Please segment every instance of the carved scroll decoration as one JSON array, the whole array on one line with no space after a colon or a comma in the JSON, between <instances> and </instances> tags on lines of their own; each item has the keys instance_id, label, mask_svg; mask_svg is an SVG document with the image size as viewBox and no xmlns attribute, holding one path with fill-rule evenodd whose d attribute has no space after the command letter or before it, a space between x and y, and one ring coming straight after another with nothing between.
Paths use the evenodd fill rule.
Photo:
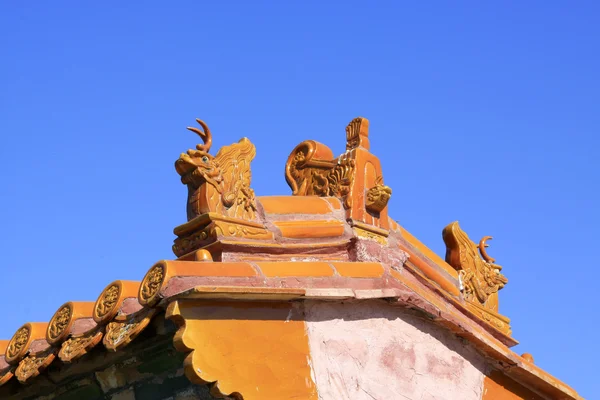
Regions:
<instances>
[{"instance_id":1,"label":"carved scroll decoration","mask_svg":"<svg viewBox=\"0 0 600 400\"><path fill-rule=\"evenodd\" d=\"M369 152L370 145L368 135L369 121L365 118L360 117L352 120L346 128L346 151L335 159L329 147L315 141L310 140L300 143L292 152L287 160L285 170L286 180L295 196L330 196L339 198L343 203L348 220L357 221L373 227L389 231L389 223L387 211L387 205L392 193L392 189L383 184L383 177L380 163L377 157Z\"/></svg>"},{"instance_id":2,"label":"carved scroll decoration","mask_svg":"<svg viewBox=\"0 0 600 400\"><path fill-rule=\"evenodd\" d=\"M109 350L116 351L127 345L137 337L148 325L156 312L156 309L142 309L136 313L128 316L126 321L118 322L112 322L107 325L103 341L104 346Z\"/></svg>"},{"instance_id":3,"label":"carved scroll decoration","mask_svg":"<svg viewBox=\"0 0 600 400\"><path fill-rule=\"evenodd\" d=\"M61 309L57 311L51 320L49 324L47 334L47 338L51 341L55 342L59 341L62 336L65 336L68 327L71 321L73 310L69 304L65 304Z\"/></svg>"},{"instance_id":4,"label":"carved scroll decoration","mask_svg":"<svg viewBox=\"0 0 600 400\"><path fill-rule=\"evenodd\" d=\"M175 165L177 172L181 175L181 180L188 188L188 196L187 213L188 221L200 215L210 212L215 212L225 216L251 220L255 220L256 205L254 193L250 187L251 177L250 163L254 159L256 152L254 145L245 137L237 143L221 148L215 156L209 154L212 138L211 132L203 121L196 119L203 129L188 127L188 129L198 134L204 140L204 145L197 145L195 150L189 150L181 154Z\"/></svg>"},{"instance_id":5,"label":"carved scroll decoration","mask_svg":"<svg viewBox=\"0 0 600 400\"><path fill-rule=\"evenodd\" d=\"M485 237L478 245L471 241L465 232L459 227L458 222L453 222L443 230L443 238L447 247L446 256L446 261L458 271L463 287L464 296L466 300L477 303L487 309L498 312L498 291L504 287L508 280L501 272L502 267L494 263L494 259L490 258L485 251L486 241L492 237ZM477 254L479 248L481 255Z\"/></svg>"},{"instance_id":6,"label":"carved scroll decoration","mask_svg":"<svg viewBox=\"0 0 600 400\"><path fill-rule=\"evenodd\" d=\"M368 137L369 121L365 118L359 117L354 119L347 125L346 130L346 150L349 151L361 147L369 151L370 145Z\"/></svg>"},{"instance_id":7,"label":"carved scroll decoration","mask_svg":"<svg viewBox=\"0 0 600 400\"><path fill-rule=\"evenodd\" d=\"M72 337L62 343L61 348L58 354L59 358L64 362L71 362L79 358L87 353L101 341L103 336L103 331L97 330L78 337Z\"/></svg>"},{"instance_id":8,"label":"carved scroll decoration","mask_svg":"<svg viewBox=\"0 0 600 400\"><path fill-rule=\"evenodd\" d=\"M165 276L165 268L163 264L157 263L150 269L143 279L140 288L139 297L142 302L150 305L154 305L154 298L159 291L163 283Z\"/></svg>"},{"instance_id":9,"label":"carved scroll decoration","mask_svg":"<svg viewBox=\"0 0 600 400\"><path fill-rule=\"evenodd\" d=\"M341 198L345 198L348 194L350 190L350 185L352 177L352 173L355 166L354 160L350 159L342 159L329 171L326 173L320 173L316 171L313 171L313 187L314 193L320 196L331 196Z\"/></svg>"},{"instance_id":10,"label":"carved scroll decoration","mask_svg":"<svg viewBox=\"0 0 600 400\"><path fill-rule=\"evenodd\" d=\"M15 360L23 356L27 349L25 348L30 338L31 330L28 326L23 326L15 333L8 345L6 353L6 357L7 361Z\"/></svg>"},{"instance_id":11,"label":"carved scroll decoration","mask_svg":"<svg viewBox=\"0 0 600 400\"><path fill-rule=\"evenodd\" d=\"M266 231L263 225L258 223L252 223L252 221L235 221L226 217L213 220L208 226L193 231L189 234L183 234L175 240L172 249L174 254L180 257L217 239L224 236L257 239L272 239L272 233Z\"/></svg>"},{"instance_id":12,"label":"carved scroll decoration","mask_svg":"<svg viewBox=\"0 0 600 400\"><path fill-rule=\"evenodd\" d=\"M56 349L50 349L40 354L33 356L32 355L28 356L20 362L18 367L16 369L14 374L21 383L25 383L29 379L38 376L40 372L50 365L55 358Z\"/></svg>"},{"instance_id":13,"label":"carved scroll decoration","mask_svg":"<svg viewBox=\"0 0 600 400\"><path fill-rule=\"evenodd\" d=\"M94 318L99 321L112 311L117 304L119 297L121 288L116 284L114 284L105 289L100 298L97 302L94 309Z\"/></svg>"},{"instance_id":14,"label":"carved scroll decoration","mask_svg":"<svg viewBox=\"0 0 600 400\"><path fill-rule=\"evenodd\" d=\"M349 193L352 176L355 164L353 159L340 157L340 159L334 159L330 150L322 144L314 141L306 141L298 145L290 155L286 164L286 180L292 189L293 195L306 196L304 195L332 196L340 198L344 197ZM322 159L319 157L329 157L332 159Z\"/></svg>"},{"instance_id":15,"label":"carved scroll decoration","mask_svg":"<svg viewBox=\"0 0 600 400\"><path fill-rule=\"evenodd\" d=\"M346 128L346 152L336 159L328 147L318 142L310 140L301 143L292 151L286 163L285 173L286 179L291 188L294 195L307 196L305 195L331 196L342 198L348 195L353 181L356 166L354 157L350 152L358 148L369 149L368 128L369 124L367 119L359 117L352 120Z\"/></svg>"}]
</instances>

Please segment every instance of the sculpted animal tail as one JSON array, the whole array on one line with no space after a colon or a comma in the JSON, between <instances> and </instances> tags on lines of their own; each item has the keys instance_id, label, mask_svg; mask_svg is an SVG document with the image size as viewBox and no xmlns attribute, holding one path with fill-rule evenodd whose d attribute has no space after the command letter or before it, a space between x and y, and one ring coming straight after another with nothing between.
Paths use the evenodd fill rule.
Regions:
<instances>
[{"instance_id":1,"label":"sculpted animal tail","mask_svg":"<svg viewBox=\"0 0 600 400\"><path fill-rule=\"evenodd\" d=\"M221 172L223 179L222 203L225 208L228 215L232 217L254 219L254 214L253 207L245 207L249 202L254 204L253 192L250 188L251 178L250 164L256 154L256 147L246 138L242 138L239 142L222 148L218 152L214 160Z\"/></svg>"}]
</instances>

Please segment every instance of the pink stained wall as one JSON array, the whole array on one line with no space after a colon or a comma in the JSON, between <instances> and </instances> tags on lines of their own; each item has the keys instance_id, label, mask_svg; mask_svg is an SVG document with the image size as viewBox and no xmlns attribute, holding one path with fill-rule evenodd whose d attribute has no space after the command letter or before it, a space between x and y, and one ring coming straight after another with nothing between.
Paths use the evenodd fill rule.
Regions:
<instances>
[{"instance_id":1,"label":"pink stained wall","mask_svg":"<svg viewBox=\"0 0 600 400\"><path fill-rule=\"evenodd\" d=\"M485 365L482 357L458 338L424 318L416 316L409 311L380 300L367 300L343 303L306 302L306 317L314 378L317 385L320 400L455 400L481 400Z\"/></svg>"}]
</instances>

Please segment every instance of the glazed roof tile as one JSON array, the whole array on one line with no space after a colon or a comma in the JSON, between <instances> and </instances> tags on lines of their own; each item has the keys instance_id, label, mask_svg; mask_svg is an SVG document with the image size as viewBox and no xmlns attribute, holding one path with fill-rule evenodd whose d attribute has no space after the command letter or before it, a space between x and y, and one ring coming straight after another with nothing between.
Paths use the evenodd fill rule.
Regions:
<instances>
[{"instance_id":1,"label":"glazed roof tile","mask_svg":"<svg viewBox=\"0 0 600 400\"><path fill-rule=\"evenodd\" d=\"M447 247L446 260L442 259L387 215L387 204L392 190L384 184L379 160L369 152L368 121L358 117L347 127L347 151L335 159L327 146L314 141L303 142L290 154L285 171L294 196L271 196L255 198L250 187L250 162L254 156L254 146L245 138L209 157L210 132L203 132L205 144L182 154L175 166L189 190L187 222L175 228L176 239L172 249L179 259L156 262L139 281L114 281L108 284L94 302L65 302L47 322L26 323L8 340L0 340L0 386L17 381L25 385L58 359L67 364L83 357L95 347L117 352L135 339L157 315L164 313L169 317L177 299L218 299L255 301L348 300L383 299L398 306L418 310L435 322L467 340L483 354L516 377L553 398L580 399L574 390L533 364L530 355L519 356L509 348L518 342L512 337L508 318L498 314L497 292L507 283L498 266L485 252L485 238L476 246L455 222L445 228L443 234ZM489 286L480 291L477 275L482 272L492 273ZM203 168L214 159L219 161L208 174ZM214 172L217 166L228 173L215 178ZM241 177L239 182L226 182L228 177Z\"/></svg>"},{"instance_id":2,"label":"glazed roof tile","mask_svg":"<svg viewBox=\"0 0 600 400\"><path fill-rule=\"evenodd\" d=\"M484 354L510 365L522 376L546 387L546 392L567 394L572 398L579 398L574 390L510 350L504 343L493 337L480 325L458 308L461 304L439 296L436 292L436 285L427 280L420 280L405 271L396 269L382 263L350 262L247 262L227 263L208 261L183 261L163 260L152 266L141 282L133 281L114 281L105 288L95 302L67 302L59 308L49 323L29 323L20 328L10 341L0 340L0 383L5 384L13 378L25 384L56 360L69 363L83 356L94 347L103 346L110 351L116 351L131 342L148 324L156 312L166 308L176 298L213 299L278 300L297 300L384 299L395 302L400 306L422 310L460 336L467 338ZM6 363L7 347L18 342L23 347ZM36 361L34 373L18 369ZM23 337L23 328L30 329L30 333Z\"/></svg>"}]
</instances>

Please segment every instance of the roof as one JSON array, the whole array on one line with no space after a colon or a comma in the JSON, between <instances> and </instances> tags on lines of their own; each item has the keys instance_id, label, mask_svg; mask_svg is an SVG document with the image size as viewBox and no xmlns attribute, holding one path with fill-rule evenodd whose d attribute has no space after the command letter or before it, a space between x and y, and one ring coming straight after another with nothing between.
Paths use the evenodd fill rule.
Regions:
<instances>
[{"instance_id":1,"label":"roof","mask_svg":"<svg viewBox=\"0 0 600 400\"><path fill-rule=\"evenodd\" d=\"M189 128L204 138L205 144L181 154L175 168L188 188L188 221L176 228L173 250L178 259L158 261L150 268L140 281L115 281L108 284L94 302L65 302L47 322L29 322L20 327L10 340L0 340L0 385L35 384L35 378L53 363L71 363L83 357L94 348L101 347L110 352L118 351L135 339L158 314L174 317L173 305L177 299L217 299L259 301L359 301L365 299L379 299L418 311L470 343L511 377L555 398L580 399L573 389L536 366L531 355L520 356L509 349L518 342L512 337L509 319L498 312L498 293L508 281L485 249L487 237L475 244L455 221L442 230L447 249L445 260L438 256L387 215L387 204L393 190L384 185L379 160L368 151L368 120L357 117L347 128L347 151L336 159L325 145L312 141L302 142L289 156L285 169L286 178L293 192L292 196L255 197L250 185L250 163L256 151L248 139L222 149L214 156L210 155L210 129L200 120L203 130Z\"/></svg>"}]
</instances>

